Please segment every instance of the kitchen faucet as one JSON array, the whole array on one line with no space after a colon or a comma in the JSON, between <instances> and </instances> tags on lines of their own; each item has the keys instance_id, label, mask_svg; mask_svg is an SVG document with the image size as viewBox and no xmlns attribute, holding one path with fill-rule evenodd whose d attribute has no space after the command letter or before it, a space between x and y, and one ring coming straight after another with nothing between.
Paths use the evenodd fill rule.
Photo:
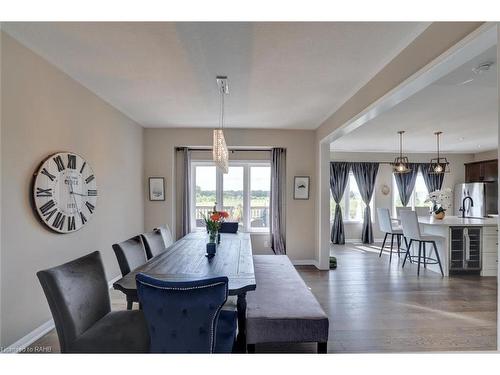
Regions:
<instances>
[{"instance_id":1,"label":"kitchen faucet","mask_svg":"<svg viewBox=\"0 0 500 375\"><path fill-rule=\"evenodd\" d=\"M462 212L462 218L465 218L465 213L466 211L465 206L465 202L468 198L470 201L470 207L473 207L474 205L474 203L472 197L468 196L466 197L464 197L462 203L462 207L458 210Z\"/></svg>"}]
</instances>

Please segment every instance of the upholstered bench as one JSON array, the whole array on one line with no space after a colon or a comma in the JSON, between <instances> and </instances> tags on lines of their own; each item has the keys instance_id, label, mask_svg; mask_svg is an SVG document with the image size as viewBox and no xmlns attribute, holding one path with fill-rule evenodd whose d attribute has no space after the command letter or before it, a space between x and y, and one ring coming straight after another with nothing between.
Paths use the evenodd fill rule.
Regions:
<instances>
[{"instance_id":1,"label":"upholstered bench","mask_svg":"<svg viewBox=\"0 0 500 375\"><path fill-rule=\"evenodd\" d=\"M327 316L314 296L300 276L286 255L255 255L253 259L257 289L247 293L247 310L246 331L247 347L249 352L255 352L255 344L264 343L317 342L319 353L326 353L328 337L329 321Z\"/></svg>"}]
</instances>

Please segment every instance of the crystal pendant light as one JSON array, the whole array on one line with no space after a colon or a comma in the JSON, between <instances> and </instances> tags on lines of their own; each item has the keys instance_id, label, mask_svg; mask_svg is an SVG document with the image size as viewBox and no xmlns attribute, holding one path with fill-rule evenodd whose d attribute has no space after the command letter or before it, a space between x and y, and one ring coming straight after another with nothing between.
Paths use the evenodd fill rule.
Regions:
<instances>
[{"instance_id":1,"label":"crystal pendant light","mask_svg":"<svg viewBox=\"0 0 500 375\"><path fill-rule=\"evenodd\" d=\"M221 170L224 174L228 172L228 160L229 154L224 135L223 131L224 121L224 97L228 92L228 80L226 76L217 76L216 81L219 89L220 95L220 107L219 128L213 131L213 160L217 168Z\"/></svg>"},{"instance_id":2,"label":"crystal pendant light","mask_svg":"<svg viewBox=\"0 0 500 375\"><path fill-rule=\"evenodd\" d=\"M440 135L443 133L440 131L438 131L434 133L436 135L437 141L437 158L435 158L431 159L429 167L429 173L432 174L438 174L449 173L450 171L449 167L449 163L445 157L441 157L440 154Z\"/></svg>"},{"instance_id":3,"label":"crystal pendant light","mask_svg":"<svg viewBox=\"0 0 500 375\"><path fill-rule=\"evenodd\" d=\"M405 131L398 131L399 136L400 150L399 156L395 158L394 162L392 164L394 174L395 173L407 173L411 171L409 167L409 162L407 157L403 156L402 149L402 138Z\"/></svg>"}]
</instances>

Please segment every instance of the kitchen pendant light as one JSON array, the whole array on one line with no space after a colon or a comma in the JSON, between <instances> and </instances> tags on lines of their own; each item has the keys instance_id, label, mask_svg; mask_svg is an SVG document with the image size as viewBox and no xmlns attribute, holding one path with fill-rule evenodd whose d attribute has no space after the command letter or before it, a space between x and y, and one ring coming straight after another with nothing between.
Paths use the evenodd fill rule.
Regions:
<instances>
[{"instance_id":1,"label":"kitchen pendant light","mask_svg":"<svg viewBox=\"0 0 500 375\"><path fill-rule=\"evenodd\" d=\"M429 167L429 173L432 174L438 174L449 173L450 171L449 167L449 163L445 157L441 157L440 154L440 135L443 133L440 131L438 131L434 133L436 135L437 141L437 158L435 158L431 159Z\"/></svg>"},{"instance_id":2,"label":"kitchen pendant light","mask_svg":"<svg viewBox=\"0 0 500 375\"><path fill-rule=\"evenodd\" d=\"M399 156L395 158L394 162L392 164L394 174L395 173L399 173L399 174L411 172L411 168L409 168L409 162L407 157L403 156L402 147L402 141L403 135L406 131L398 131L399 137L400 151Z\"/></svg>"},{"instance_id":3,"label":"kitchen pendant light","mask_svg":"<svg viewBox=\"0 0 500 375\"><path fill-rule=\"evenodd\" d=\"M224 98L227 93L228 95L228 80L226 76L217 76L216 81L219 89L220 97L220 105L219 128L213 131L213 160L217 168L223 172L224 174L228 173L228 160L229 154L224 135L223 131L224 121Z\"/></svg>"}]
</instances>

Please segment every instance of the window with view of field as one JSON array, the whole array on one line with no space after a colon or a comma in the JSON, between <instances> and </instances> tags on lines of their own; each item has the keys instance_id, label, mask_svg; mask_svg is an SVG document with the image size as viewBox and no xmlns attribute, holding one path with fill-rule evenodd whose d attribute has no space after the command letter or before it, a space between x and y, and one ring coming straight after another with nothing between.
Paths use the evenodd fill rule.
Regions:
<instances>
[{"instance_id":1,"label":"window with view of field","mask_svg":"<svg viewBox=\"0 0 500 375\"><path fill-rule=\"evenodd\" d=\"M270 178L270 162L243 162L239 161L231 163L227 174L222 173L210 162L192 162L192 207L191 220L193 228L204 228L205 226L203 218L216 206L217 210L223 210L229 213L228 221L238 222L241 231L269 231Z\"/></svg>"},{"instance_id":2,"label":"window with view of field","mask_svg":"<svg viewBox=\"0 0 500 375\"><path fill-rule=\"evenodd\" d=\"M359 222L363 221L363 218L365 205L361 197L357 183L353 173L350 172L347 184L340 205L342 212L342 217L344 221ZM332 195L330 190L330 218L332 222L334 219L334 215L335 211L336 203L333 199ZM372 199L370 205L373 209L373 198ZM373 215L373 210L372 208L372 217Z\"/></svg>"}]
</instances>

